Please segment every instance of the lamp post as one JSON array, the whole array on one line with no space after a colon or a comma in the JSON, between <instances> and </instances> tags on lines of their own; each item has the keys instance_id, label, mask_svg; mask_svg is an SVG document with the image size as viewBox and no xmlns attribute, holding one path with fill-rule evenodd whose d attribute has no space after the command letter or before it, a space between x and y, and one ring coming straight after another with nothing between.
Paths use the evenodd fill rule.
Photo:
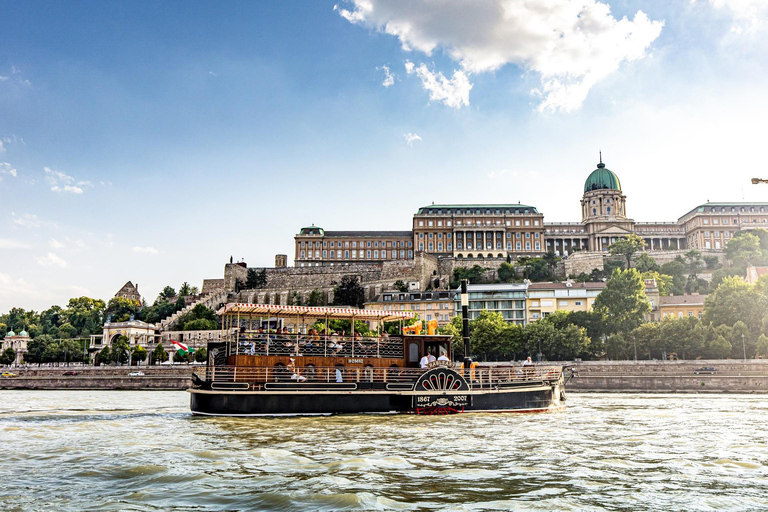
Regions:
<instances>
[{"instance_id":1,"label":"lamp post","mask_svg":"<svg viewBox=\"0 0 768 512\"><path fill-rule=\"evenodd\" d=\"M751 181L752 184L767 183L768 183L768 179L752 178Z\"/></svg>"},{"instance_id":2,"label":"lamp post","mask_svg":"<svg viewBox=\"0 0 768 512\"><path fill-rule=\"evenodd\" d=\"M745 336L743 332L741 335L742 338L744 362L746 363L746 357L745 340Z\"/></svg>"},{"instance_id":3,"label":"lamp post","mask_svg":"<svg viewBox=\"0 0 768 512\"><path fill-rule=\"evenodd\" d=\"M541 351L541 341L542 340L538 339L538 350L537 359L538 363L541 363L542 352Z\"/></svg>"},{"instance_id":4,"label":"lamp post","mask_svg":"<svg viewBox=\"0 0 768 512\"><path fill-rule=\"evenodd\" d=\"M462 312L462 334L464 345L464 366L465 376L468 380L470 377L470 367L472 362L470 352L470 342L469 317L468 308L469 304L468 295L468 280L462 278L461 283L461 292L460 296Z\"/></svg>"},{"instance_id":5,"label":"lamp post","mask_svg":"<svg viewBox=\"0 0 768 512\"><path fill-rule=\"evenodd\" d=\"M634 360L636 364L637 362L637 352L636 337L637 336L633 335L634 353Z\"/></svg>"}]
</instances>

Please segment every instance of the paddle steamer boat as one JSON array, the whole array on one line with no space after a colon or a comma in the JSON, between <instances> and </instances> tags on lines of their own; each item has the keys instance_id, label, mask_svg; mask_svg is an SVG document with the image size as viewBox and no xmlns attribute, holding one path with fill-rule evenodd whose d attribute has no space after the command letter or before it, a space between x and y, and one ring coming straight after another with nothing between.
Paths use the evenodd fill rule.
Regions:
<instances>
[{"instance_id":1,"label":"paddle steamer boat","mask_svg":"<svg viewBox=\"0 0 768 512\"><path fill-rule=\"evenodd\" d=\"M421 333L421 325L402 327L403 323L414 318L414 313L405 311L365 310L345 308L229 303L220 308L224 333L223 341L208 344L208 359L204 376L194 375L190 392L192 413L200 415L239 416L305 415L352 413L400 413L439 414L469 412L539 412L561 410L565 407L565 385L571 373L562 365L517 366L510 364L477 365L469 359L468 319L464 307L464 334L465 356L463 363L452 362L451 337L435 334L436 322L429 323L426 334ZM355 321L375 322L380 330L385 322L401 322L400 336L379 335L362 337L354 331ZM333 320L348 320L350 333L328 334L328 329L312 330L311 325L327 325ZM420 360L430 354L447 356L421 367ZM261 332L264 325L276 327L282 325L292 328L269 333Z\"/></svg>"}]
</instances>

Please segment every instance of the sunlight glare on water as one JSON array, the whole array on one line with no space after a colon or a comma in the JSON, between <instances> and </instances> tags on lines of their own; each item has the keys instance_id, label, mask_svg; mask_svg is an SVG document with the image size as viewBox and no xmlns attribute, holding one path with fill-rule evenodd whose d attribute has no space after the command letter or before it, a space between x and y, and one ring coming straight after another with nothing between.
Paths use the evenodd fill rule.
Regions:
<instances>
[{"instance_id":1,"label":"sunlight glare on water","mask_svg":"<svg viewBox=\"0 0 768 512\"><path fill-rule=\"evenodd\" d=\"M725 395L570 394L566 412L534 415L506 414L469 414L450 416L347 416L255 419L196 417L189 415L188 395L182 392L84 391L0 391L0 511L324 510L767 510L768 452L764 426L768 420L768 407L761 396Z\"/></svg>"}]
</instances>

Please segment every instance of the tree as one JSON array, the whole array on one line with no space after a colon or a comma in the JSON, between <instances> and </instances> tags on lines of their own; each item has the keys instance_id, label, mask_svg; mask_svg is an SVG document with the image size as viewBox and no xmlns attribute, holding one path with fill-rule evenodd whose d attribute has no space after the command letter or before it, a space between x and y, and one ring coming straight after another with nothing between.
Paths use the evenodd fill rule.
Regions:
<instances>
[{"instance_id":1,"label":"tree","mask_svg":"<svg viewBox=\"0 0 768 512\"><path fill-rule=\"evenodd\" d=\"M16 356L16 352L13 348L9 347L4 351L0 355L0 365L8 365L12 364L15 360Z\"/></svg>"},{"instance_id":2,"label":"tree","mask_svg":"<svg viewBox=\"0 0 768 512\"><path fill-rule=\"evenodd\" d=\"M131 361L138 364L147 359L148 353L146 349L140 345L135 345L131 351Z\"/></svg>"},{"instance_id":3,"label":"tree","mask_svg":"<svg viewBox=\"0 0 768 512\"><path fill-rule=\"evenodd\" d=\"M733 262L734 266L745 269L747 265L756 263L763 259L763 252L761 248L760 238L754 234L740 231L736 233L732 239L726 244L726 257Z\"/></svg>"},{"instance_id":4,"label":"tree","mask_svg":"<svg viewBox=\"0 0 768 512\"><path fill-rule=\"evenodd\" d=\"M156 364L168 361L169 357L162 344L163 343L158 343L152 353L152 359Z\"/></svg>"},{"instance_id":5,"label":"tree","mask_svg":"<svg viewBox=\"0 0 768 512\"><path fill-rule=\"evenodd\" d=\"M182 284L179 290L179 296L184 297L197 295L199 292L198 288L189 284L189 283L185 281Z\"/></svg>"},{"instance_id":6,"label":"tree","mask_svg":"<svg viewBox=\"0 0 768 512\"><path fill-rule=\"evenodd\" d=\"M611 332L628 333L642 323L644 315L652 310L645 294L645 287L641 274L635 269L630 268L626 270L615 270L603 290L594 301L594 308L596 312L605 316L608 324L611 328Z\"/></svg>"},{"instance_id":7,"label":"tree","mask_svg":"<svg viewBox=\"0 0 768 512\"><path fill-rule=\"evenodd\" d=\"M307 305L315 307L323 306L323 296L321 292L317 289L313 289L310 293L307 300Z\"/></svg>"},{"instance_id":8,"label":"tree","mask_svg":"<svg viewBox=\"0 0 768 512\"><path fill-rule=\"evenodd\" d=\"M123 335L119 335L112 343L110 353L112 363L119 364L123 364L128 363L130 347L128 338Z\"/></svg>"},{"instance_id":9,"label":"tree","mask_svg":"<svg viewBox=\"0 0 768 512\"><path fill-rule=\"evenodd\" d=\"M165 286L159 295L157 300L166 299L166 300L176 296L176 292L174 288L170 286Z\"/></svg>"},{"instance_id":10,"label":"tree","mask_svg":"<svg viewBox=\"0 0 768 512\"><path fill-rule=\"evenodd\" d=\"M673 284L673 280L672 276L671 276L654 271L646 271L642 273L643 279L654 279L659 290L660 296L668 296L672 288Z\"/></svg>"},{"instance_id":11,"label":"tree","mask_svg":"<svg viewBox=\"0 0 768 512\"><path fill-rule=\"evenodd\" d=\"M642 273L649 272L659 272L660 267L654 258L650 256L647 252L642 252L634 258L635 268Z\"/></svg>"},{"instance_id":12,"label":"tree","mask_svg":"<svg viewBox=\"0 0 768 512\"><path fill-rule=\"evenodd\" d=\"M630 234L625 237L618 240L609 246L609 252L614 255L620 255L626 258L627 264L627 269L631 268L631 260L633 255L643 250L646 246L645 241L637 235L633 234Z\"/></svg>"},{"instance_id":13,"label":"tree","mask_svg":"<svg viewBox=\"0 0 768 512\"><path fill-rule=\"evenodd\" d=\"M63 320L67 323L71 324L75 329L75 333L67 337L86 336L96 333L101 332L103 325L103 315L106 308L106 303L102 300L83 296L78 298L73 298L69 300L67 308L63 313Z\"/></svg>"},{"instance_id":14,"label":"tree","mask_svg":"<svg viewBox=\"0 0 768 512\"><path fill-rule=\"evenodd\" d=\"M113 297L107 304L104 314L111 318L111 322L123 322L129 320L132 315L136 315L141 308L141 305L139 301L128 299L121 297Z\"/></svg>"},{"instance_id":15,"label":"tree","mask_svg":"<svg viewBox=\"0 0 768 512\"><path fill-rule=\"evenodd\" d=\"M96 360L99 365L107 365L112 362L112 358L109 347L105 346L97 355Z\"/></svg>"},{"instance_id":16,"label":"tree","mask_svg":"<svg viewBox=\"0 0 768 512\"><path fill-rule=\"evenodd\" d=\"M453 279L450 284L451 288L457 288L460 284L461 280L467 279L470 284L475 284L481 282L485 273L485 269L479 265L475 265L471 268L455 267L453 271Z\"/></svg>"},{"instance_id":17,"label":"tree","mask_svg":"<svg viewBox=\"0 0 768 512\"><path fill-rule=\"evenodd\" d=\"M687 282L686 268L683 259L679 257L672 261L665 263L661 268L661 273L672 277L672 284L668 292L678 295L684 294L684 289Z\"/></svg>"},{"instance_id":18,"label":"tree","mask_svg":"<svg viewBox=\"0 0 768 512\"><path fill-rule=\"evenodd\" d=\"M686 263L689 274L689 278L696 280L698 276L698 273L706 267L706 264L703 259L700 252L696 249L692 249L685 253Z\"/></svg>"},{"instance_id":19,"label":"tree","mask_svg":"<svg viewBox=\"0 0 768 512\"><path fill-rule=\"evenodd\" d=\"M516 279L516 274L515 267L509 263L503 262L500 266L497 272L500 281L507 283L512 282Z\"/></svg>"},{"instance_id":20,"label":"tree","mask_svg":"<svg viewBox=\"0 0 768 512\"><path fill-rule=\"evenodd\" d=\"M334 288L334 296L333 305L344 305L353 306L361 309L365 300L365 292L363 288L360 284L356 276L346 275L343 276L339 285Z\"/></svg>"},{"instance_id":21,"label":"tree","mask_svg":"<svg viewBox=\"0 0 768 512\"><path fill-rule=\"evenodd\" d=\"M48 346L55 343L53 339L50 335L40 335L28 343L27 350L24 356L25 362L32 364L37 364L39 365L44 362L44 354Z\"/></svg>"},{"instance_id":22,"label":"tree","mask_svg":"<svg viewBox=\"0 0 768 512\"><path fill-rule=\"evenodd\" d=\"M196 362L200 362L203 363L207 361L208 355L207 350L205 347L201 347L194 352L194 358Z\"/></svg>"},{"instance_id":23,"label":"tree","mask_svg":"<svg viewBox=\"0 0 768 512\"><path fill-rule=\"evenodd\" d=\"M400 292L406 292L408 291L408 287L406 283L402 280L398 280L394 282L393 287L396 290Z\"/></svg>"},{"instance_id":24,"label":"tree","mask_svg":"<svg viewBox=\"0 0 768 512\"><path fill-rule=\"evenodd\" d=\"M66 364L77 361L83 361L83 345L74 339L65 339L61 341L62 361Z\"/></svg>"},{"instance_id":25,"label":"tree","mask_svg":"<svg viewBox=\"0 0 768 512\"><path fill-rule=\"evenodd\" d=\"M554 253L556 252L550 250L541 258L546 263L550 276L554 276L556 264L562 259Z\"/></svg>"},{"instance_id":26,"label":"tree","mask_svg":"<svg viewBox=\"0 0 768 512\"><path fill-rule=\"evenodd\" d=\"M508 326L501 313L483 310L473 322L473 329L471 335L471 345L473 350L481 354L484 361L491 360L507 359L507 355L512 352L512 338L509 334L508 330Z\"/></svg>"},{"instance_id":27,"label":"tree","mask_svg":"<svg viewBox=\"0 0 768 512\"><path fill-rule=\"evenodd\" d=\"M218 322L216 313L214 311L202 304L197 304L190 312L180 317L178 321L179 330L214 330L218 328Z\"/></svg>"},{"instance_id":28,"label":"tree","mask_svg":"<svg viewBox=\"0 0 768 512\"><path fill-rule=\"evenodd\" d=\"M738 321L743 321L750 330L757 332L762 327L762 320L768 308L768 297L760 293L752 286L746 283L739 277L725 277L719 286L715 289L714 293L710 294L705 301L704 318L707 322L712 322L715 326L724 325L732 326Z\"/></svg>"},{"instance_id":29,"label":"tree","mask_svg":"<svg viewBox=\"0 0 768 512\"><path fill-rule=\"evenodd\" d=\"M260 271L254 268L249 268L247 272L245 284L245 288L250 289L258 288L262 288L266 286L268 281L266 269L261 269Z\"/></svg>"}]
</instances>

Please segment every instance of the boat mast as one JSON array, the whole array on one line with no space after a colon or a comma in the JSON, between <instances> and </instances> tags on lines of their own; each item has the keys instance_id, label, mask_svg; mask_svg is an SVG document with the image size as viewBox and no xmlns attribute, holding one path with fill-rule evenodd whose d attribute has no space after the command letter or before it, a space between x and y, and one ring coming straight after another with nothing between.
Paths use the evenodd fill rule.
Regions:
<instances>
[{"instance_id":1,"label":"boat mast","mask_svg":"<svg viewBox=\"0 0 768 512\"><path fill-rule=\"evenodd\" d=\"M469 376L470 366L472 362L470 354L470 335L469 324L468 303L469 305L467 286L468 281L462 278L461 283L461 295L460 293L462 312L462 333L464 344L464 368L466 376Z\"/></svg>"}]
</instances>

